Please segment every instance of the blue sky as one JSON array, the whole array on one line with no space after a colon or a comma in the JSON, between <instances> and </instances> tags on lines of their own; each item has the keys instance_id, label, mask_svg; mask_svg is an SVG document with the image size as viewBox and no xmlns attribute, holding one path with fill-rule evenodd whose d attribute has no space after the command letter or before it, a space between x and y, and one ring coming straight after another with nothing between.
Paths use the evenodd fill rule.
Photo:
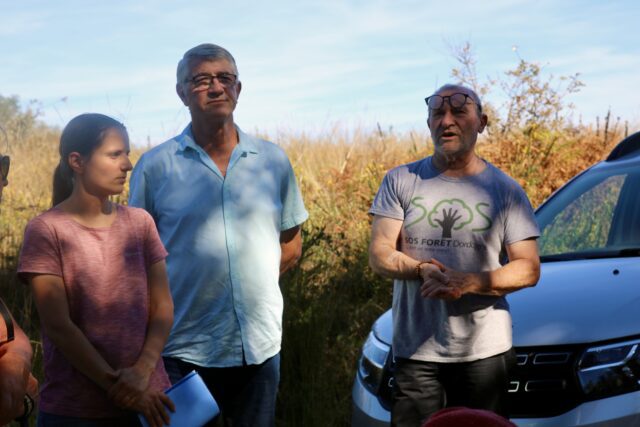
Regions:
<instances>
[{"instance_id":1,"label":"blue sky","mask_svg":"<svg viewBox=\"0 0 640 427\"><path fill-rule=\"evenodd\" d=\"M0 96L18 95L22 101L37 100L45 122L61 127L76 114L89 111L105 113L124 121L134 142L156 144L180 132L189 121L188 112L175 94L175 67L185 50L205 41L225 46L236 57L243 88L234 119L246 131L260 131L275 136L280 132L326 132L337 126L348 129L381 126L405 131L426 128L423 98L450 79L450 70L455 64L450 47L469 41L475 49L479 77L497 77L517 65L519 57L543 65L545 72L558 76L579 73L586 87L568 99L576 106L575 117L590 123L611 108L612 114L630 122L632 130L640 128L640 36L637 30L640 7L639 1L532 1L516 0L436 2L399 0L249 1L94 1L0 0ZM505 98L498 86L485 99L498 105Z\"/></svg>"}]
</instances>

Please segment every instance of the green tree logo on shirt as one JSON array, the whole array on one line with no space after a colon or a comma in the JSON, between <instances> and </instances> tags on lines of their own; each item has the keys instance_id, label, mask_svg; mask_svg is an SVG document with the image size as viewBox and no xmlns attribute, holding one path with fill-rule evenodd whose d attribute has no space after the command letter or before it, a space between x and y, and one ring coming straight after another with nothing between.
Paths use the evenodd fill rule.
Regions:
<instances>
[{"instance_id":1,"label":"green tree logo on shirt","mask_svg":"<svg viewBox=\"0 0 640 427\"><path fill-rule=\"evenodd\" d=\"M443 199L428 213L428 220L430 225L435 228L442 227L442 238L452 238L452 230L458 230L462 228L473 220L473 211L460 199Z\"/></svg>"}]
</instances>

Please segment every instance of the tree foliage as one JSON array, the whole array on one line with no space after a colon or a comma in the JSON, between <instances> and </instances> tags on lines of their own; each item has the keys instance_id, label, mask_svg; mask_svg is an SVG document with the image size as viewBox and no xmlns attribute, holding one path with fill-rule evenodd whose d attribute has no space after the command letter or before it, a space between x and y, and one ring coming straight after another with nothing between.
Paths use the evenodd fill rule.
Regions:
<instances>
[{"instance_id":1,"label":"tree foliage","mask_svg":"<svg viewBox=\"0 0 640 427\"><path fill-rule=\"evenodd\" d=\"M500 167L520 182L527 189L542 185L546 181L545 172L558 161L557 155L563 148L579 139L580 132L585 130L573 124L571 118L574 106L569 101L570 96L580 91L583 86L579 73L557 78L552 74L545 72L543 65L520 58L515 67L494 78L488 77L484 80L478 77L476 69L477 58L470 44L466 43L453 49L453 55L458 64L452 70L451 74L457 83L473 88L483 100L483 108L489 119L486 136L483 141L493 146L487 150L495 153ZM504 101L498 107L488 100L492 95L493 88L499 88Z\"/></svg>"},{"instance_id":2,"label":"tree foliage","mask_svg":"<svg viewBox=\"0 0 640 427\"><path fill-rule=\"evenodd\" d=\"M1 137L6 136L7 140L19 140L23 138L37 127L42 125L38 121L38 112L34 108L35 102L30 103L25 109L21 108L19 97L15 96L7 97L0 95L0 133L6 134ZM6 149L0 145L0 152Z\"/></svg>"}]
</instances>

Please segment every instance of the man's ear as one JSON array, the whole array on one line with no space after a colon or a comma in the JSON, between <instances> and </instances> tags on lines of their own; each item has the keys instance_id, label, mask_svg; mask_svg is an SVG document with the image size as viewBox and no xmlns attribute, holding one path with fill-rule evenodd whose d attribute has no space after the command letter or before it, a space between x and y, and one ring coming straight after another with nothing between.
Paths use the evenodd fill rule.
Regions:
<instances>
[{"instance_id":1,"label":"man's ear","mask_svg":"<svg viewBox=\"0 0 640 427\"><path fill-rule=\"evenodd\" d=\"M188 106L187 98L182 84L181 83L177 83L176 86L176 92L179 97L185 106Z\"/></svg>"},{"instance_id":2,"label":"man's ear","mask_svg":"<svg viewBox=\"0 0 640 427\"><path fill-rule=\"evenodd\" d=\"M487 125L488 123L488 116L484 113L483 112L480 118L480 126L478 132L478 133L482 133Z\"/></svg>"},{"instance_id":3,"label":"man's ear","mask_svg":"<svg viewBox=\"0 0 640 427\"><path fill-rule=\"evenodd\" d=\"M85 164L84 160L81 154L77 152L72 152L67 156L67 161L70 168L74 173L81 174L83 173Z\"/></svg>"}]
</instances>

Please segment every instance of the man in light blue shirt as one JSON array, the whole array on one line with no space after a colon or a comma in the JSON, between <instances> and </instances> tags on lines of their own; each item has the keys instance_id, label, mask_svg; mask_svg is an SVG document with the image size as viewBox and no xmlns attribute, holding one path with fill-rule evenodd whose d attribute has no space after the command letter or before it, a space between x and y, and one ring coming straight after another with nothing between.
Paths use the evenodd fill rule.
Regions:
<instances>
[{"instance_id":1,"label":"man in light blue shirt","mask_svg":"<svg viewBox=\"0 0 640 427\"><path fill-rule=\"evenodd\" d=\"M163 355L171 381L175 382L193 369L198 371L220 405L225 422L237 426L274 426L275 404L279 378L279 355L281 342L283 301L279 286L279 275L295 264L301 254L300 226L308 217L289 161L283 150L274 144L245 134L234 123L233 114L241 88L235 61L229 52L217 45L203 44L188 50L178 65L176 90L184 105L189 108L192 121L181 134L145 153L136 165L131 178L130 205L145 208L154 218L163 242L169 252L167 263L171 289L175 307L174 325Z\"/></svg>"}]
</instances>

